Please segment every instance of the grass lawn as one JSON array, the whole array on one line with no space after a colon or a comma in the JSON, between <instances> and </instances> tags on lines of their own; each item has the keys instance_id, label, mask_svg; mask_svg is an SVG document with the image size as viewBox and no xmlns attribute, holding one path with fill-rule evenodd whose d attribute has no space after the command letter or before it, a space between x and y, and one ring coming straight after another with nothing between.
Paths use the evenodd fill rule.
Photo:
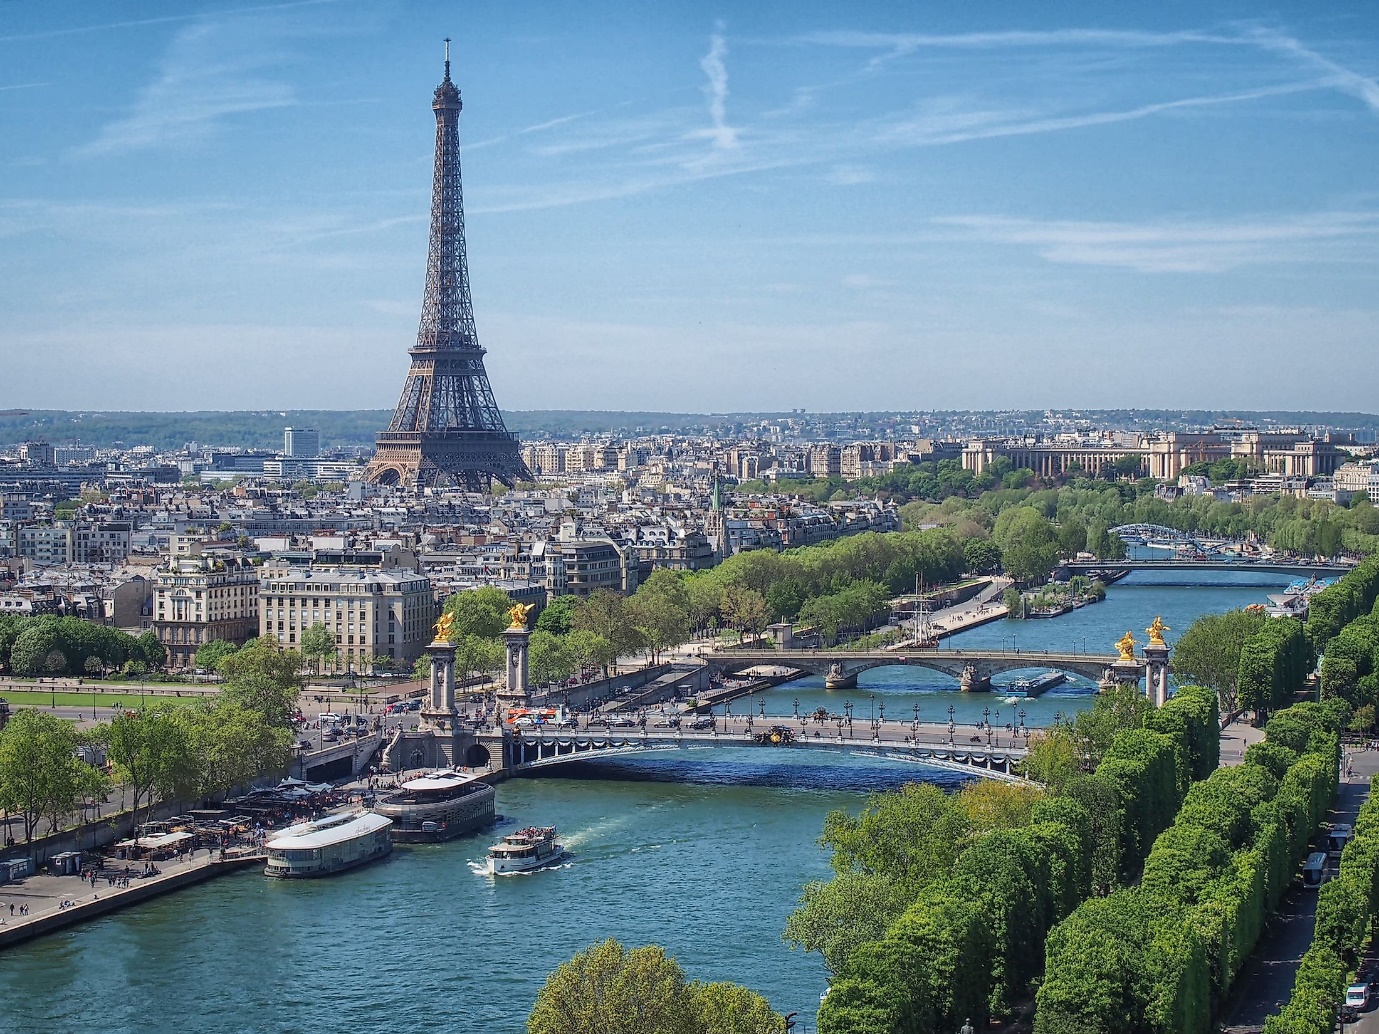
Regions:
<instances>
[{"instance_id":1,"label":"grass lawn","mask_svg":"<svg viewBox=\"0 0 1379 1034\"><path fill-rule=\"evenodd\" d=\"M90 707L94 701L98 709L137 709L141 705L141 696L136 685L132 692L125 686L121 692L113 692L108 689L104 692L57 691L56 693L44 690L12 690L0 687L0 697L8 701L12 708L25 706L36 707L49 706ZM175 697L147 693L142 698L146 705L166 703L176 705L192 704L204 699L202 695Z\"/></svg>"}]
</instances>

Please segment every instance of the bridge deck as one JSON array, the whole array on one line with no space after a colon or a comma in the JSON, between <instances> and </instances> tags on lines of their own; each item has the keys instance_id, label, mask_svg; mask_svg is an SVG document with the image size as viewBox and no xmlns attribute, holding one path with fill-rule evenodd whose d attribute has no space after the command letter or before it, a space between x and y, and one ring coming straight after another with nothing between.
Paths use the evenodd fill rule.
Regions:
<instances>
[{"instance_id":1,"label":"bridge deck","mask_svg":"<svg viewBox=\"0 0 1379 1034\"><path fill-rule=\"evenodd\" d=\"M1026 738L1006 729L976 732L970 727L949 729L947 725L879 722L874 730L869 723L802 723L770 718L753 722L745 719L720 720L716 730L635 729L525 730L512 738L513 770L520 771L545 768L576 761L681 749L744 749L762 751L824 751L860 754L935 767L967 775L1021 781L1015 770L1026 754ZM756 743L754 736L775 727L791 729L793 741L777 745ZM478 736L496 757L502 754L502 733L492 731Z\"/></svg>"}]
</instances>

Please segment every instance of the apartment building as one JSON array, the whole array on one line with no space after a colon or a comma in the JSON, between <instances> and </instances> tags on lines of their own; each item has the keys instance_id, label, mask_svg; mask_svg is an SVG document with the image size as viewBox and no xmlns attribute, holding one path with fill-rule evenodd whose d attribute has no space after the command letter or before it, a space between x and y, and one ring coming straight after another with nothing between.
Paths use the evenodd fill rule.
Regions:
<instances>
[{"instance_id":1,"label":"apartment building","mask_svg":"<svg viewBox=\"0 0 1379 1034\"><path fill-rule=\"evenodd\" d=\"M226 552L194 553L172 557L154 573L153 597L154 633L168 650L170 667L193 668L197 649L207 643L220 639L240 646L259 633L259 572L248 560Z\"/></svg>"},{"instance_id":2,"label":"apartment building","mask_svg":"<svg viewBox=\"0 0 1379 1034\"><path fill-rule=\"evenodd\" d=\"M438 609L429 578L407 566L391 565L380 556L380 563L330 563L321 555L304 564L299 558L275 557L260 569L260 636L273 636L287 648L300 648L302 633L316 624L324 624L334 633L339 661L330 666L352 670L367 670L375 656L391 658L399 668L411 666L431 639Z\"/></svg>"}]
</instances>

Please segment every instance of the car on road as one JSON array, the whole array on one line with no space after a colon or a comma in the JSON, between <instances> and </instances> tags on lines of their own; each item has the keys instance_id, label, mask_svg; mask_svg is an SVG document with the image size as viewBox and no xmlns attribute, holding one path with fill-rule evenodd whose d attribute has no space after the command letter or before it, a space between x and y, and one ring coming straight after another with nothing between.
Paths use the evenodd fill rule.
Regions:
<instances>
[{"instance_id":1,"label":"car on road","mask_svg":"<svg viewBox=\"0 0 1379 1034\"><path fill-rule=\"evenodd\" d=\"M697 731L702 730L711 729L715 727L717 721L712 717L706 716L696 719L691 723L690 728Z\"/></svg>"},{"instance_id":2,"label":"car on road","mask_svg":"<svg viewBox=\"0 0 1379 1034\"><path fill-rule=\"evenodd\" d=\"M606 724L611 728L627 728L636 727L637 723L633 718L626 716L611 716L606 720Z\"/></svg>"},{"instance_id":3,"label":"car on road","mask_svg":"<svg viewBox=\"0 0 1379 1034\"><path fill-rule=\"evenodd\" d=\"M681 720L677 717L673 717L658 721L653 726L659 728L679 728L681 724Z\"/></svg>"},{"instance_id":4,"label":"car on road","mask_svg":"<svg viewBox=\"0 0 1379 1034\"><path fill-rule=\"evenodd\" d=\"M1355 983L1346 988L1344 1005L1358 1012L1367 1008L1371 1000L1371 993L1368 983Z\"/></svg>"},{"instance_id":5,"label":"car on road","mask_svg":"<svg viewBox=\"0 0 1379 1034\"><path fill-rule=\"evenodd\" d=\"M294 745L294 748L300 750L311 750L314 746L313 742L309 739L299 739Z\"/></svg>"}]
</instances>

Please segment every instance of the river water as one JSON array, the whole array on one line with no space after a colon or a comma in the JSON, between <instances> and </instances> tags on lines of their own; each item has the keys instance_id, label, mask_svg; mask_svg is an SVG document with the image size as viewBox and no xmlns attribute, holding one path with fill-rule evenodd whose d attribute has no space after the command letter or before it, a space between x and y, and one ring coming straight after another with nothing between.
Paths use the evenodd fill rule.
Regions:
<instances>
[{"instance_id":1,"label":"river water","mask_svg":"<svg viewBox=\"0 0 1379 1034\"><path fill-rule=\"evenodd\" d=\"M946 773L862 758L737 749L692 751L650 759L573 765L560 776L515 780L499 786L499 810L522 824L557 824L572 854L560 868L496 880L474 873L491 837L486 835L437 846L397 849L388 861L332 879L307 882L268 881L255 871L233 875L7 952L0 959L0 1032L61 1032L88 1027L116 1034L281 1032L470 1031L517 1034L548 971L602 937L663 945L694 979L738 981L765 993L781 1011L798 1010L810 1029L826 975L817 957L788 949L779 934L804 882L828 876L827 858L815 841L828 810L861 806L866 793L920 777L956 786ZM1287 581L1254 573L1234 575L1231 587L1166 585L1192 576L1140 573L1111 588L1106 601L1053 620L999 621L946 641L945 648L1003 648L1036 653L1049 651L1107 653L1126 630L1142 633L1157 613L1178 633L1198 614L1256 603ZM953 680L924 669L892 668L864 672L857 690L827 692L818 678L800 680L764 694L768 715L825 706L837 713L851 699L856 722L884 702L887 718L911 718L917 702L921 720L946 721L950 703L959 724L980 720L982 708L1016 709L1001 693L962 695ZM1092 686L1074 681L1034 701L1020 701L1030 726L1089 705Z\"/></svg>"}]
</instances>

